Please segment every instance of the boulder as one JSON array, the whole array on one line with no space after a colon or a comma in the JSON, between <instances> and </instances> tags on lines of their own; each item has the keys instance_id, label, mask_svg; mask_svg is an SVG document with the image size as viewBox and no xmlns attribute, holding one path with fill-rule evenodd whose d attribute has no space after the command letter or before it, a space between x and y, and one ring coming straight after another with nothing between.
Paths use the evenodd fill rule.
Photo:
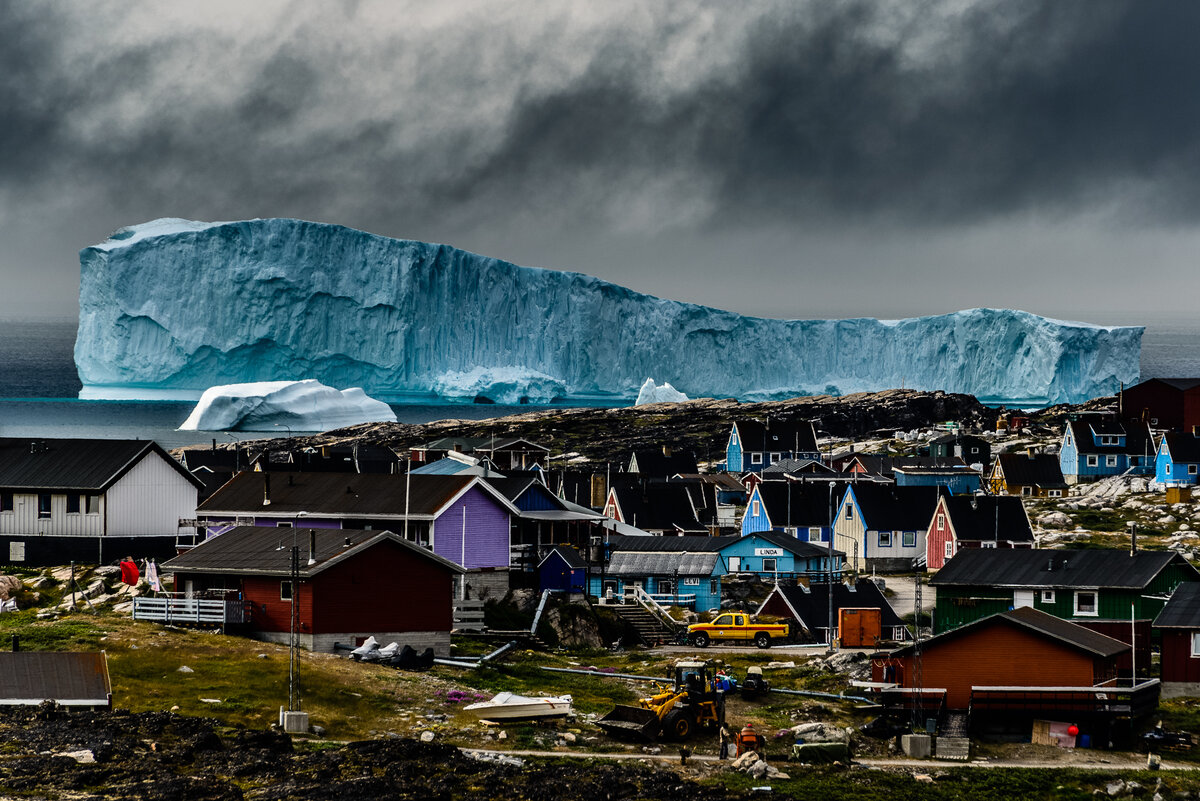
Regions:
<instances>
[{"instance_id":1,"label":"boulder","mask_svg":"<svg viewBox=\"0 0 1200 801\"><path fill-rule=\"evenodd\" d=\"M15 576L4 575L0 575L0 601L5 601L11 598L15 594L20 591L23 585L21 579Z\"/></svg>"}]
</instances>

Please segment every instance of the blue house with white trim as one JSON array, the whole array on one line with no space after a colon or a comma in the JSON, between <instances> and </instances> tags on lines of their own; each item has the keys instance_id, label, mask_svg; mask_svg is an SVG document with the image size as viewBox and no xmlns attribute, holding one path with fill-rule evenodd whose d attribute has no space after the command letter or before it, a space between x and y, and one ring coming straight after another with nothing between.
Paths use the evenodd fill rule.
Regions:
<instances>
[{"instance_id":1,"label":"blue house with white trim","mask_svg":"<svg viewBox=\"0 0 1200 801\"><path fill-rule=\"evenodd\" d=\"M1156 460L1155 481L1160 484L1172 486L1197 485L1200 471L1200 432L1168 432L1163 436L1158 449Z\"/></svg>"},{"instance_id":2,"label":"blue house with white trim","mask_svg":"<svg viewBox=\"0 0 1200 801\"><path fill-rule=\"evenodd\" d=\"M735 422L732 427L726 450L726 471L734 473L757 472L784 459L821 461L814 428L810 421L778 420L768 419L765 423L753 420Z\"/></svg>"},{"instance_id":3,"label":"blue house with white trim","mask_svg":"<svg viewBox=\"0 0 1200 801\"><path fill-rule=\"evenodd\" d=\"M743 536L764 531L774 531L808 542L828 542L832 528L832 518L849 482L764 482L756 484L750 492L742 521L741 532Z\"/></svg>"},{"instance_id":4,"label":"blue house with white trim","mask_svg":"<svg viewBox=\"0 0 1200 801\"><path fill-rule=\"evenodd\" d=\"M1059 461L1064 480L1069 484L1092 482L1102 478L1130 473L1136 475L1154 475L1156 450L1148 425L1141 421L1122 421L1094 418L1068 421L1060 448Z\"/></svg>"}]
</instances>

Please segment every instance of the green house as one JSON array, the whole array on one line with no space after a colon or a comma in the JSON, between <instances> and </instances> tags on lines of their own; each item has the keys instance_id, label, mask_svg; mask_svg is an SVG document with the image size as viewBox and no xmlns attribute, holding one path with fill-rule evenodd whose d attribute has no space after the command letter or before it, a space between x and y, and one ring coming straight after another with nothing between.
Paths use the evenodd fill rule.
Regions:
<instances>
[{"instance_id":1,"label":"green house","mask_svg":"<svg viewBox=\"0 0 1200 801\"><path fill-rule=\"evenodd\" d=\"M1164 551L1084 550L1056 550L962 549L929 581L938 594L934 615L934 633L942 633L997 613L1028 606L1133 645L1138 667L1149 667L1151 624L1177 586L1183 582L1200 581L1200 573L1178 553Z\"/></svg>"}]
</instances>

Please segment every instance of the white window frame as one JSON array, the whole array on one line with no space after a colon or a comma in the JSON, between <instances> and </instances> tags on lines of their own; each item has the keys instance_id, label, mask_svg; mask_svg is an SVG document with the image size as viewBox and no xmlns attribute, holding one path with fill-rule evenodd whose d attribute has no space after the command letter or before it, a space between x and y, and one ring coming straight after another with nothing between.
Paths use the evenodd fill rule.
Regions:
<instances>
[{"instance_id":1,"label":"white window frame","mask_svg":"<svg viewBox=\"0 0 1200 801\"><path fill-rule=\"evenodd\" d=\"M763 454L760 452L751 452L749 455L751 464L762 464L763 458Z\"/></svg>"},{"instance_id":2,"label":"white window frame","mask_svg":"<svg viewBox=\"0 0 1200 801\"><path fill-rule=\"evenodd\" d=\"M845 511L844 520L854 520L853 509L853 503L846 503L845 507Z\"/></svg>"},{"instance_id":3,"label":"white window frame","mask_svg":"<svg viewBox=\"0 0 1200 801\"><path fill-rule=\"evenodd\" d=\"M781 452L770 452L770 462L773 464L779 462L781 457Z\"/></svg>"},{"instance_id":4,"label":"white window frame","mask_svg":"<svg viewBox=\"0 0 1200 801\"><path fill-rule=\"evenodd\" d=\"M1098 617L1099 613L1098 608L1098 590L1079 590L1074 593L1073 614L1077 616ZM1080 605L1080 595L1090 595L1092 598L1092 611L1087 611L1081 610Z\"/></svg>"},{"instance_id":5,"label":"white window frame","mask_svg":"<svg viewBox=\"0 0 1200 801\"><path fill-rule=\"evenodd\" d=\"M1197 475L1198 471L1198 464L1188 464L1188 475Z\"/></svg>"},{"instance_id":6,"label":"white window frame","mask_svg":"<svg viewBox=\"0 0 1200 801\"><path fill-rule=\"evenodd\" d=\"M1062 489L1053 489L1048 491L1048 497L1062 497Z\"/></svg>"},{"instance_id":7,"label":"white window frame","mask_svg":"<svg viewBox=\"0 0 1200 801\"><path fill-rule=\"evenodd\" d=\"M1106 467L1118 467L1118 457L1115 455L1106 455Z\"/></svg>"},{"instance_id":8,"label":"white window frame","mask_svg":"<svg viewBox=\"0 0 1200 801\"><path fill-rule=\"evenodd\" d=\"M292 597L293 589L291 580L285 580L280 582L280 601L291 601Z\"/></svg>"},{"instance_id":9,"label":"white window frame","mask_svg":"<svg viewBox=\"0 0 1200 801\"><path fill-rule=\"evenodd\" d=\"M757 517L760 515L761 511L760 501L756 499L752 502L752 517Z\"/></svg>"},{"instance_id":10,"label":"white window frame","mask_svg":"<svg viewBox=\"0 0 1200 801\"><path fill-rule=\"evenodd\" d=\"M1021 492L1022 496L1033 496L1033 487L1029 486L1021 486Z\"/></svg>"},{"instance_id":11,"label":"white window frame","mask_svg":"<svg viewBox=\"0 0 1200 801\"><path fill-rule=\"evenodd\" d=\"M1191 652L1190 656L1193 658L1200 658L1200 632L1191 632Z\"/></svg>"},{"instance_id":12,"label":"white window frame","mask_svg":"<svg viewBox=\"0 0 1200 801\"><path fill-rule=\"evenodd\" d=\"M808 533L809 541L824 541L823 532L822 527L808 527Z\"/></svg>"},{"instance_id":13,"label":"white window frame","mask_svg":"<svg viewBox=\"0 0 1200 801\"><path fill-rule=\"evenodd\" d=\"M937 520L936 527L938 531L944 531L946 526L945 525L945 514L940 512L937 516Z\"/></svg>"},{"instance_id":14,"label":"white window frame","mask_svg":"<svg viewBox=\"0 0 1200 801\"><path fill-rule=\"evenodd\" d=\"M763 561L762 572L767 573L774 573L778 572L777 567L777 558L764 558Z\"/></svg>"},{"instance_id":15,"label":"white window frame","mask_svg":"<svg viewBox=\"0 0 1200 801\"><path fill-rule=\"evenodd\" d=\"M944 558L949 559L953 558L954 554L954 542L951 540L944 542Z\"/></svg>"},{"instance_id":16,"label":"white window frame","mask_svg":"<svg viewBox=\"0 0 1200 801\"><path fill-rule=\"evenodd\" d=\"M1165 471L1166 475L1171 475L1172 469L1172 465L1168 462L1165 466Z\"/></svg>"},{"instance_id":17,"label":"white window frame","mask_svg":"<svg viewBox=\"0 0 1200 801\"><path fill-rule=\"evenodd\" d=\"M719 594L720 588L720 583L719 579L710 579L710 583L709 587L710 591L710 595L715 595Z\"/></svg>"},{"instance_id":18,"label":"white window frame","mask_svg":"<svg viewBox=\"0 0 1200 801\"><path fill-rule=\"evenodd\" d=\"M1052 589L1043 589L1041 592L1041 603L1046 604L1050 604L1055 603L1055 591Z\"/></svg>"},{"instance_id":19,"label":"white window frame","mask_svg":"<svg viewBox=\"0 0 1200 801\"><path fill-rule=\"evenodd\" d=\"M998 544L994 541L981 541L981 549L996 549Z\"/></svg>"},{"instance_id":20,"label":"white window frame","mask_svg":"<svg viewBox=\"0 0 1200 801\"><path fill-rule=\"evenodd\" d=\"M1099 466L1099 461L1098 456L1094 455L1089 455L1085 458L1087 459L1086 463L1088 467L1095 467Z\"/></svg>"},{"instance_id":21,"label":"white window frame","mask_svg":"<svg viewBox=\"0 0 1200 801\"><path fill-rule=\"evenodd\" d=\"M878 547L883 548L888 548L892 547L893 538L892 536L893 532L889 530L887 531L877 531L877 539Z\"/></svg>"}]
</instances>

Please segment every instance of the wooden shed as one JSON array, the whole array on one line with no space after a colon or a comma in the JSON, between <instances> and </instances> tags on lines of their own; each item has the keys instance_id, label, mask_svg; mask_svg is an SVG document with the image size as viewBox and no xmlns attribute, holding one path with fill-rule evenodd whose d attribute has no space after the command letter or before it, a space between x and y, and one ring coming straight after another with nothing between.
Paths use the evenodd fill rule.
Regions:
<instances>
[{"instance_id":1,"label":"wooden shed","mask_svg":"<svg viewBox=\"0 0 1200 801\"><path fill-rule=\"evenodd\" d=\"M34 706L50 700L64 707L88 709L109 709L112 703L112 691L105 652L50 652L17 651L13 652L0 652L0 706Z\"/></svg>"}]
</instances>

